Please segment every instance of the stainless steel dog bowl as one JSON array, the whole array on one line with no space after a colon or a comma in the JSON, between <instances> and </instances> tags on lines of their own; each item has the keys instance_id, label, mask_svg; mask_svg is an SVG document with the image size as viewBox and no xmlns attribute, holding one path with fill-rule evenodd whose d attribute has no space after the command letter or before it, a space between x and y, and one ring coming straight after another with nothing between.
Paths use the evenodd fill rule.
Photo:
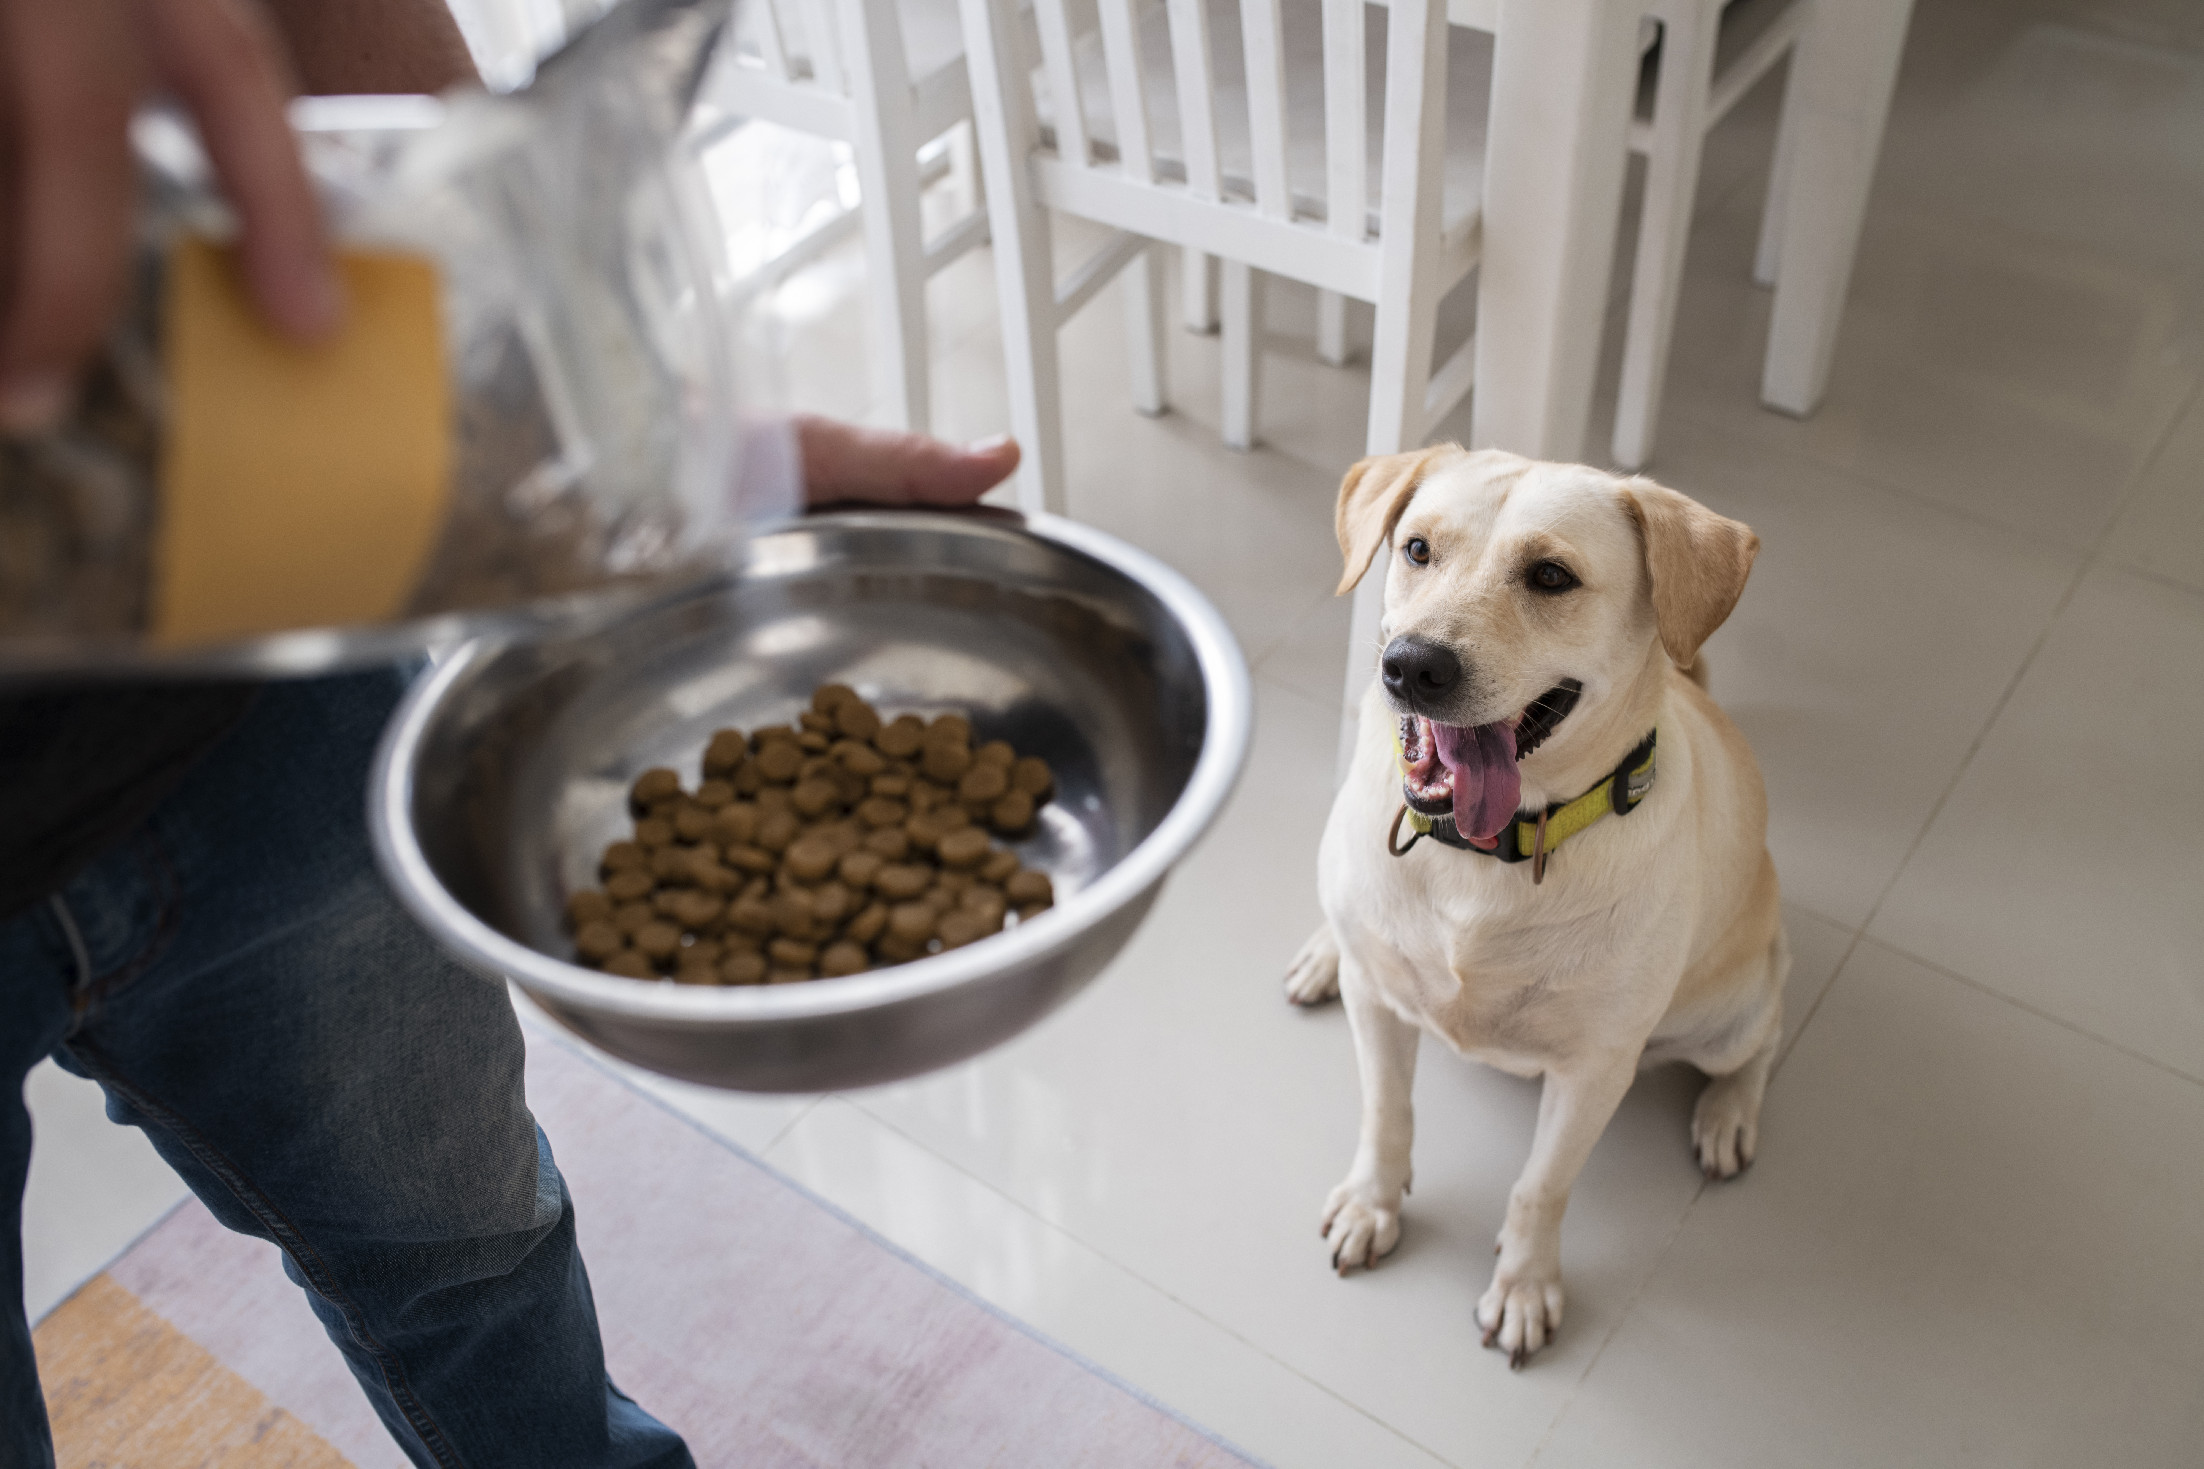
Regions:
<instances>
[{"instance_id":1,"label":"stainless steel dog bowl","mask_svg":"<svg viewBox=\"0 0 2204 1469\"><path fill-rule=\"evenodd\" d=\"M962 1060L1023 1031L1087 983L1130 937L1172 867L1215 817L1240 769L1250 732L1246 665L1220 616L1185 580L1149 556L1075 522L994 513L866 512L810 517L752 538L724 580L659 601L611 625L559 641L465 644L411 690L384 737L370 791L370 821L383 870L410 911L453 953L484 976L511 978L571 1030L613 1054L668 1076L750 1091L813 1091L882 1083ZM824 681L847 682L887 712L965 712L979 739L1004 738L1051 763L1059 789L1020 854L1055 877L1058 905L1030 922L963 949L862 975L774 987L708 988L626 980L572 965L560 914L566 893L595 883L598 853L627 828L626 787L646 767L671 764L691 780L711 730L788 721Z\"/></svg>"}]
</instances>

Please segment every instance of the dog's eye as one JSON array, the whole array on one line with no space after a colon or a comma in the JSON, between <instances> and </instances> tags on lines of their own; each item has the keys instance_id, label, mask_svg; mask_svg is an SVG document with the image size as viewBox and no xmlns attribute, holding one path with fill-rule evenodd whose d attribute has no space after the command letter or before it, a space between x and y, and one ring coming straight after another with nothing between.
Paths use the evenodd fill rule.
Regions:
<instances>
[{"instance_id":1,"label":"dog's eye","mask_svg":"<svg viewBox=\"0 0 2204 1469\"><path fill-rule=\"evenodd\" d=\"M1404 554L1411 563L1420 566L1428 564L1431 553L1428 543L1421 538L1410 538L1404 545Z\"/></svg>"},{"instance_id":2,"label":"dog's eye","mask_svg":"<svg viewBox=\"0 0 2204 1469\"><path fill-rule=\"evenodd\" d=\"M1547 592L1557 592L1564 591L1579 585L1578 579L1565 567L1555 561L1543 561L1533 566L1529 574L1529 581L1534 588Z\"/></svg>"}]
</instances>

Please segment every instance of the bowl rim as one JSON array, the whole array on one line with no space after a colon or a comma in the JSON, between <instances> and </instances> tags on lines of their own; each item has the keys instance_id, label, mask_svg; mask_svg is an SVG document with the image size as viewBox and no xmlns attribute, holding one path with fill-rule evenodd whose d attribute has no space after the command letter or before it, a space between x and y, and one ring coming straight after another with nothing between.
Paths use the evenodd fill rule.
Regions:
<instances>
[{"instance_id":1,"label":"bowl rim","mask_svg":"<svg viewBox=\"0 0 2204 1469\"><path fill-rule=\"evenodd\" d=\"M415 762L428 727L448 692L471 670L512 645L509 637L477 636L438 660L405 694L379 742L367 789L371 841L387 882L418 922L471 968L510 979L543 1000L621 1019L742 1025L817 1019L859 1013L959 988L992 975L1034 966L1068 950L1160 881L1213 822L1238 780L1251 738L1252 690L1244 656L1221 614L1185 577L1154 556L1089 526L1055 515L900 509L830 510L758 526L754 540L824 520L885 527L904 525L938 531L959 525L1025 535L1075 551L1124 575L1154 596L1184 629L1200 670L1210 710L1199 754L1183 791L1153 830L1099 878L1036 918L977 944L868 973L776 986L709 987L640 982L599 973L520 944L475 916L442 886L421 848L411 821ZM700 594L693 586L633 610L634 617Z\"/></svg>"}]
</instances>

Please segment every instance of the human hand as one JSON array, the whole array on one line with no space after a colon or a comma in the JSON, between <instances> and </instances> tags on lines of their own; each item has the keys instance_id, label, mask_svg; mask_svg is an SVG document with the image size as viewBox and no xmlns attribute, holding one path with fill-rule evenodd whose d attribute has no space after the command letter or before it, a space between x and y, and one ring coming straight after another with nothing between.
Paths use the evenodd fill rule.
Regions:
<instances>
[{"instance_id":1,"label":"human hand","mask_svg":"<svg viewBox=\"0 0 2204 1469\"><path fill-rule=\"evenodd\" d=\"M869 428L801 413L792 420L801 455L807 502L813 506L844 502L861 502L879 505L961 506L973 503L1016 470L1021 455L1016 441L1003 435L961 448L923 434Z\"/></svg>"},{"instance_id":2,"label":"human hand","mask_svg":"<svg viewBox=\"0 0 2204 1469\"><path fill-rule=\"evenodd\" d=\"M249 292L274 327L295 339L314 339L337 327L344 307L321 215L284 114L295 89L284 47L252 0L0 0L0 434L37 431L67 413L77 373L110 326L122 302L139 184L127 135L132 112L150 93L165 89L193 114L215 171L239 217L241 267Z\"/></svg>"}]
</instances>

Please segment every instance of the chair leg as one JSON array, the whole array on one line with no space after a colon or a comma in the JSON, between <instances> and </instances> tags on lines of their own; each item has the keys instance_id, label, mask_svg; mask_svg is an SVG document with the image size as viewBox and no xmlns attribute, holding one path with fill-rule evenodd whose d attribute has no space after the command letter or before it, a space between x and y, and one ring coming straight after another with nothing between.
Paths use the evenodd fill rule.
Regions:
<instances>
[{"instance_id":1,"label":"chair leg","mask_svg":"<svg viewBox=\"0 0 2204 1469\"><path fill-rule=\"evenodd\" d=\"M1664 19L1657 91L1612 446L1614 463L1633 471L1643 467L1652 453L1696 192L1714 64L1719 4L1700 3L1678 6Z\"/></svg>"},{"instance_id":2,"label":"chair leg","mask_svg":"<svg viewBox=\"0 0 2204 1469\"><path fill-rule=\"evenodd\" d=\"M1212 256L1191 247L1185 247L1181 255L1182 310L1186 329L1197 334L1208 334L1217 330L1219 324L1215 285L1215 262Z\"/></svg>"},{"instance_id":3,"label":"chair leg","mask_svg":"<svg viewBox=\"0 0 2204 1469\"><path fill-rule=\"evenodd\" d=\"M894 6L881 0L843 0L847 10L841 28L848 39L842 52L856 117L854 149L859 176L861 219L866 242L875 414L900 427L922 431L930 427L924 248L916 154L919 145Z\"/></svg>"},{"instance_id":4,"label":"chair leg","mask_svg":"<svg viewBox=\"0 0 2204 1469\"><path fill-rule=\"evenodd\" d=\"M1842 8L1817 3L1796 44L1787 89L1786 112L1795 94L1799 127L1785 200L1778 275L1761 391L1763 405L1799 417L1812 413L1826 389L1837 334L1913 0L1854 0Z\"/></svg>"},{"instance_id":5,"label":"chair leg","mask_svg":"<svg viewBox=\"0 0 2204 1469\"><path fill-rule=\"evenodd\" d=\"M1347 335L1347 297L1337 292L1321 289L1318 294L1316 339L1318 358L1327 365L1336 367L1345 365L1349 355Z\"/></svg>"},{"instance_id":6,"label":"chair leg","mask_svg":"<svg viewBox=\"0 0 2204 1469\"><path fill-rule=\"evenodd\" d=\"M1048 213L1034 194L1027 162L1039 134L1024 73L1014 62L1020 54L1015 7L1006 0L959 0L997 280L1011 423L1024 451L1017 477L1018 506L1028 513L1065 513L1066 501L1055 289Z\"/></svg>"},{"instance_id":7,"label":"chair leg","mask_svg":"<svg viewBox=\"0 0 2204 1469\"><path fill-rule=\"evenodd\" d=\"M1133 405L1143 416L1159 416L1167 409L1162 323L1163 305L1157 246L1150 246L1127 264L1120 275L1126 311L1126 336Z\"/></svg>"},{"instance_id":8,"label":"chair leg","mask_svg":"<svg viewBox=\"0 0 2204 1469\"><path fill-rule=\"evenodd\" d=\"M1754 282L1763 288L1775 286L1780 268L1780 252L1783 223L1795 160L1795 148L1799 122L1796 105L1800 92L1788 84L1788 77L1773 153L1752 272Z\"/></svg>"},{"instance_id":9,"label":"chair leg","mask_svg":"<svg viewBox=\"0 0 2204 1469\"><path fill-rule=\"evenodd\" d=\"M1240 261L1224 260L1221 272L1222 355L1223 359L1222 436L1227 448L1245 451L1253 446L1260 357L1256 342L1260 302L1258 289L1259 273Z\"/></svg>"}]
</instances>

